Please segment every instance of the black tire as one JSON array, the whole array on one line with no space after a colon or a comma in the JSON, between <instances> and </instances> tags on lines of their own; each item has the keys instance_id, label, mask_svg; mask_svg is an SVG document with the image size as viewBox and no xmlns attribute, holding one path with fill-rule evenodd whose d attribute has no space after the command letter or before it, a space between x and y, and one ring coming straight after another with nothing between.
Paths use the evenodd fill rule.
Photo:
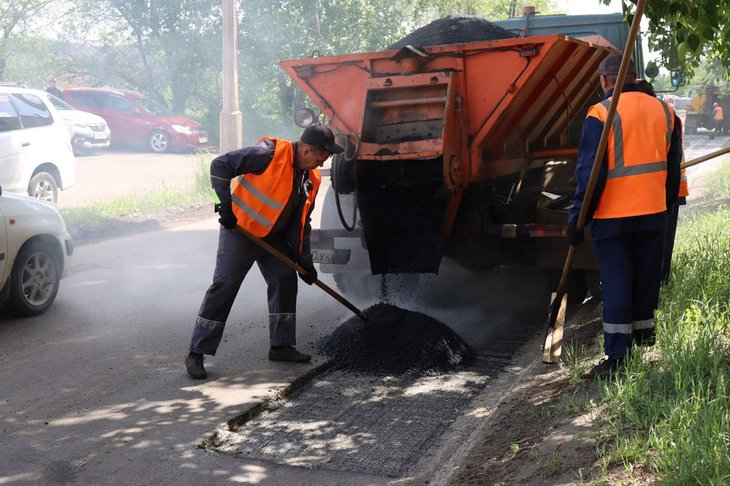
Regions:
<instances>
[{"instance_id":1,"label":"black tire","mask_svg":"<svg viewBox=\"0 0 730 486\"><path fill-rule=\"evenodd\" d=\"M25 317L42 314L52 305L56 297L59 287L61 275L61 267L54 252L48 244L40 241L32 241L22 247L15 260L10 279L10 290L8 304L14 314Z\"/></svg>"},{"instance_id":2,"label":"black tire","mask_svg":"<svg viewBox=\"0 0 730 486\"><path fill-rule=\"evenodd\" d=\"M156 130L151 133L148 139L148 146L151 151L155 153L165 153L170 151L172 146L172 141L170 136L165 132L161 130Z\"/></svg>"},{"instance_id":3,"label":"black tire","mask_svg":"<svg viewBox=\"0 0 730 486\"><path fill-rule=\"evenodd\" d=\"M39 172L32 177L29 183L28 190L28 195L35 198L56 204L58 200L58 185L54 177L49 172Z\"/></svg>"}]
</instances>

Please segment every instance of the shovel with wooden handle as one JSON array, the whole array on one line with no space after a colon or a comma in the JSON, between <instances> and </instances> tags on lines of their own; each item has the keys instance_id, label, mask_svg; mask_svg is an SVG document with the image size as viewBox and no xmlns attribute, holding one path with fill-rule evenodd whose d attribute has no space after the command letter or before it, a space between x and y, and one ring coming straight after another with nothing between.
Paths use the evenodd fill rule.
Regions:
<instances>
[{"instance_id":1,"label":"shovel with wooden handle","mask_svg":"<svg viewBox=\"0 0 730 486\"><path fill-rule=\"evenodd\" d=\"M245 229L236 225L236 230L243 234L254 243L279 260L303 276L308 273L307 271L288 257L259 238L255 236ZM350 310L358 317L364 321L366 320L364 314L355 306L351 303L343 296L322 282L317 278L313 283Z\"/></svg>"},{"instance_id":2,"label":"shovel with wooden handle","mask_svg":"<svg viewBox=\"0 0 730 486\"><path fill-rule=\"evenodd\" d=\"M639 25L646 5L646 0L639 0L624 50L614 90L593 163L576 226L576 231L582 231L584 227L599 171L605 152L609 135L628 69L631 55L639 29ZM557 290L552 295L547 331L543 351L543 362L553 364L558 363L561 355L563 330L567 305L567 296L566 292L567 280L576 250L576 245L570 245Z\"/></svg>"}]
</instances>

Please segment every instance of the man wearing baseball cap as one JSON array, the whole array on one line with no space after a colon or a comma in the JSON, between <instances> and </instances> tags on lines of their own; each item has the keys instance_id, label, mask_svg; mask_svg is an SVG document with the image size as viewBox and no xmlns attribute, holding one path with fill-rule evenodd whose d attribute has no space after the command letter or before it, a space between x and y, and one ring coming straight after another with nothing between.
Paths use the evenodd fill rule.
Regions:
<instances>
[{"instance_id":1,"label":"man wearing baseball cap","mask_svg":"<svg viewBox=\"0 0 730 486\"><path fill-rule=\"evenodd\" d=\"M587 219L599 267L603 302L603 322L605 353L607 357L593 368L585 377L609 377L620 369L626 356L634 346L649 346L655 342L654 312L658 306L662 267L664 236L667 224L667 208L672 208L678 195L682 154L681 128L671 107L655 97L642 91L636 83L636 67L631 62L609 133L608 141L596 184ZM605 99L589 108L583 127L576 166L577 185L569 218L568 237L572 246L583 241L582 231L576 231L576 224L616 83L622 56L614 53L604 59L597 68Z\"/></svg>"},{"instance_id":2,"label":"man wearing baseball cap","mask_svg":"<svg viewBox=\"0 0 730 486\"><path fill-rule=\"evenodd\" d=\"M265 136L255 145L232 151L216 158L211 163L211 182L220 203L216 205L220 224L218 249L212 285L207 290L195 322L188 354L185 360L186 371L191 378L202 379L208 375L204 367L204 355L215 355L229 314L241 284L253 264L257 264L267 284L270 344L268 359L276 361L308 362L312 357L295 349L297 278L296 272L256 245L235 228L240 226L292 259L308 272L299 278L310 285L318 278L309 247L310 219L321 178L318 168L333 154L343 153L344 148L336 143L333 132L325 125L314 125L305 129L298 141L294 142Z\"/></svg>"}]
</instances>

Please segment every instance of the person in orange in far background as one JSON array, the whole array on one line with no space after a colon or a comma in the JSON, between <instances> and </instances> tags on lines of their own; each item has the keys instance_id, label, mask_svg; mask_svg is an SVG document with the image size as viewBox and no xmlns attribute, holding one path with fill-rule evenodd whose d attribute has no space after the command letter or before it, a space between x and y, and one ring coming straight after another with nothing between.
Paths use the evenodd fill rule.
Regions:
<instances>
[{"instance_id":1,"label":"person in orange in far background","mask_svg":"<svg viewBox=\"0 0 730 486\"><path fill-rule=\"evenodd\" d=\"M721 134L724 118L724 112L722 106L716 101L713 105L713 110L712 117L713 115L714 134L717 135Z\"/></svg>"},{"instance_id":2,"label":"person in orange in far background","mask_svg":"<svg viewBox=\"0 0 730 486\"><path fill-rule=\"evenodd\" d=\"M680 166L682 156L680 127L675 121L675 113L666 103L642 91L635 83L636 69L631 62L623 89L609 134L606 152L601 164L593 197L589 204L588 220L599 268L603 299L603 321L605 358L585 374L585 378L602 377L607 378L620 370L626 357L634 345L649 346L655 342L654 312L658 306L665 233L667 225L667 209L673 207L679 190ZM568 225L568 239L572 246L583 242L583 232L576 229L576 224L616 83L622 55L614 53L602 61L598 68L600 83L606 98L589 108L583 126L576 167L576 187Z\"/></svg>"}]
</instances>

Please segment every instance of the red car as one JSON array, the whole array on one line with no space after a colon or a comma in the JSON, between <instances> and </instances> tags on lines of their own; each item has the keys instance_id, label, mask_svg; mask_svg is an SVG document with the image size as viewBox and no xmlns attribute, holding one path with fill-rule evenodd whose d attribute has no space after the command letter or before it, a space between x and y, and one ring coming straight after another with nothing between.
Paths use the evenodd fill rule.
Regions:
<instances>
[{"instance_id":1,"label":"red car","mask_svg":"<svg viewBox=\"0 0 730 486\"><path fill-rule=\"evenodd\" d=\"M145 147L151 151L161 153L175 149L188 150L208 146L208 133L199 123L180 115L173 114L165 107L140 93L128 90L100 88L71 88L63 91L64 100L78 109L96 114L104 118L111 129L112 143L138 147Z\"/></svg>"}]
</instances>

